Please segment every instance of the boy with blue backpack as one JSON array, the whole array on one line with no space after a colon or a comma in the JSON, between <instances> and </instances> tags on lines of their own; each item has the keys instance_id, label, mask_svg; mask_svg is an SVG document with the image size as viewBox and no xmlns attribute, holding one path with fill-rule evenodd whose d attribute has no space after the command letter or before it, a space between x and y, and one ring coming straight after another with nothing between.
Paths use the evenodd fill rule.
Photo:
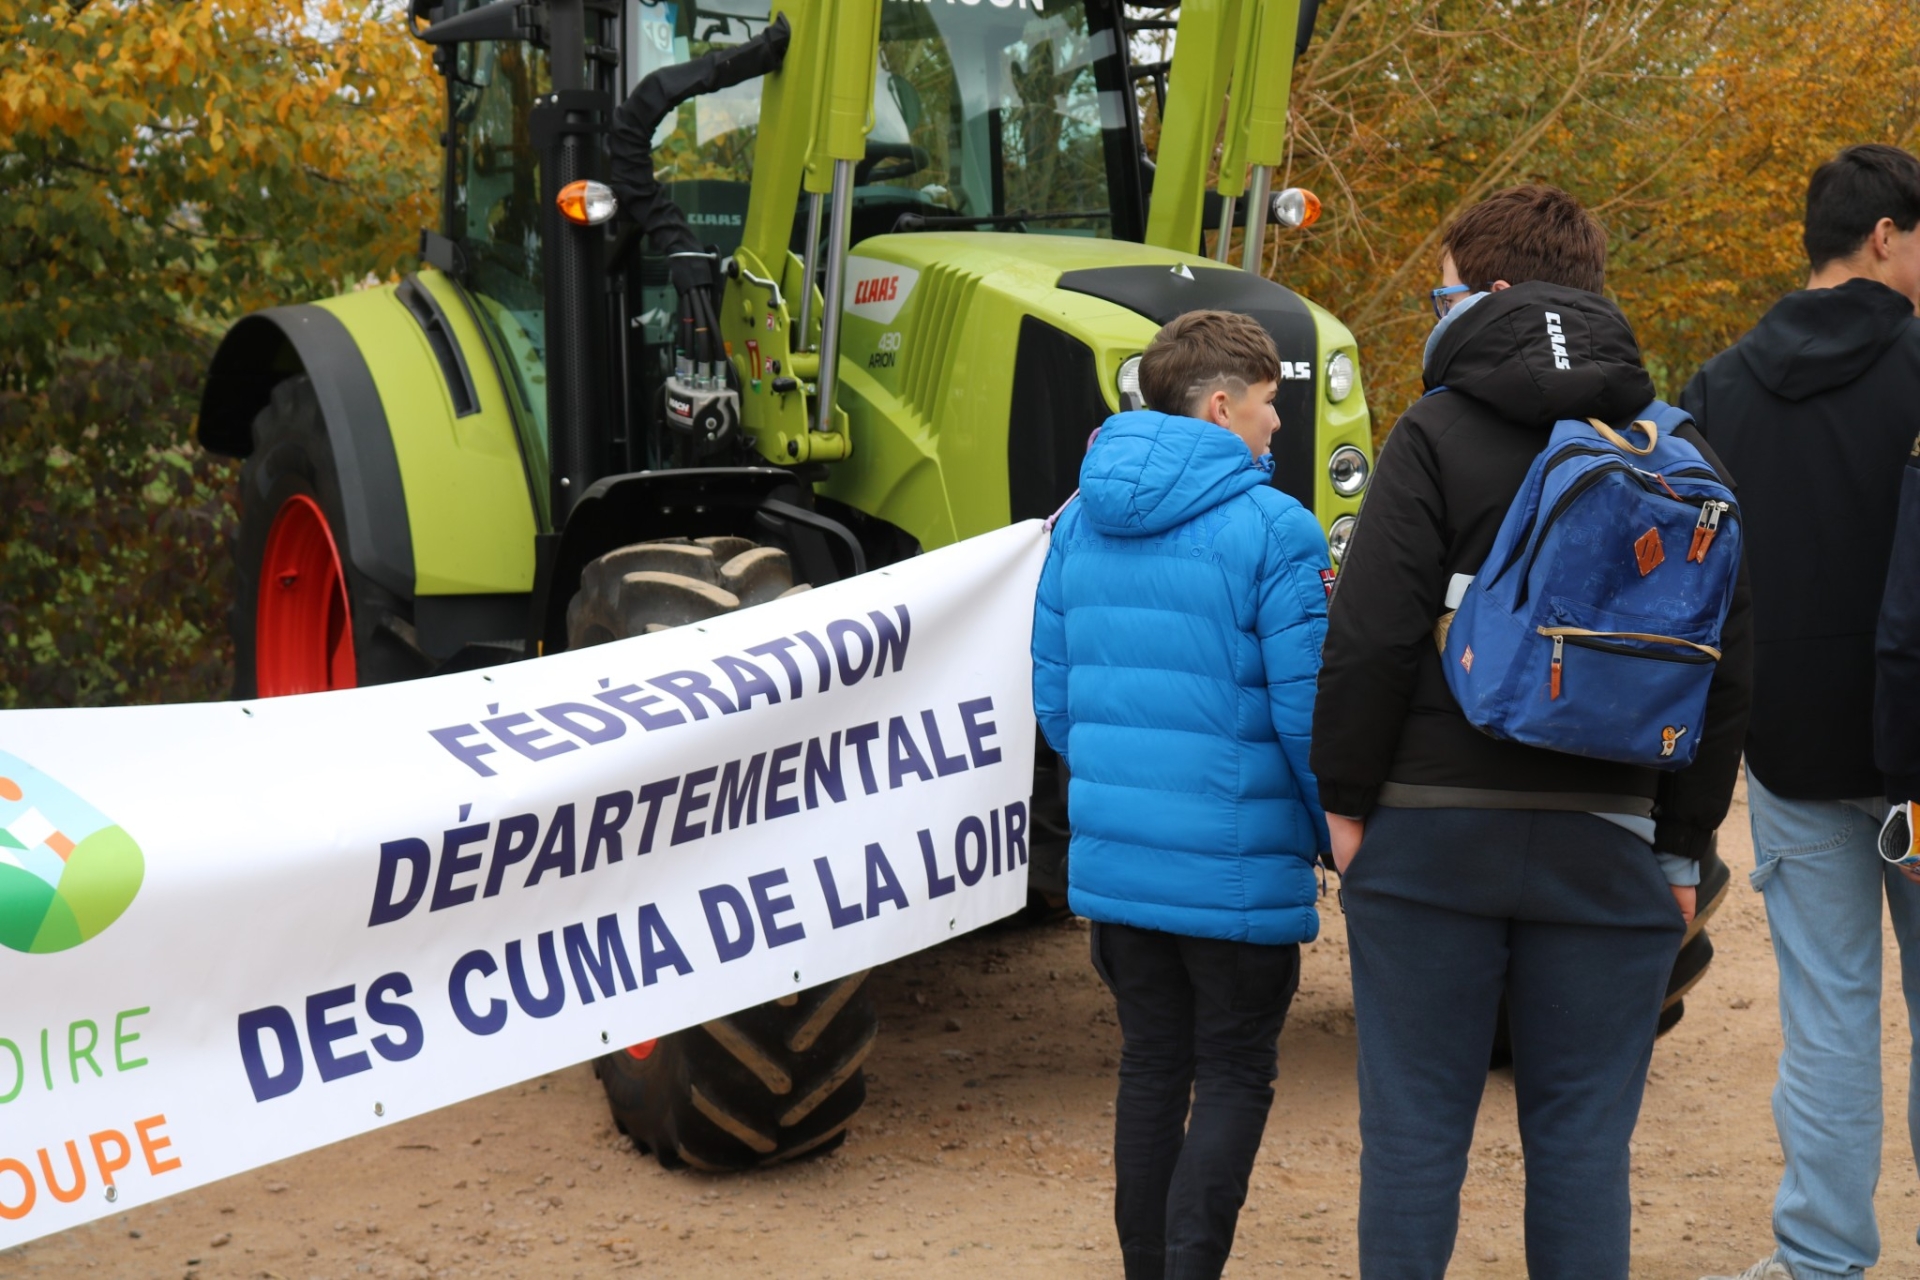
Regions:
<instances>
[{"instance_id":1,"label":"boy with blue backpack","mask_svg":"<svg viewBox=\"0 0 1920 1280\"><path fill-rule=\"evenodd\" d=\"M1449 226L1423 375L1429 392L1400 418L1384 447L1332 604L1314 719L1312 757L1342 883L1357 1017L1362 1144L1359 1249L1364 1280L1439 1280L1458 1232L1459 1195L1504 996L1526 1170L1526 1269L1535 1276L1624 1279L1630 1271L1629 1151L1666 986L1695 905L1698 865L1728 808L1745 728L1751 643L1737 499L1687 416L1657 402L1628 321L1604 296L1605 232L1565 191L1533 184L1498 192Z\"/></svg>"},{"instance_id":2,"label":"boy with blue backpack","mask_svg":"<svg viewBox=\"0 0 1920 1280\"><path fill-rule=\"evenodd\" d=\"M1213 1280L1225 1267L1273 1095L1278 1035L1299 980L1300 944L1317 936L1315 856L1329 846L1306 747L1330 575L1326 540L1312 514L1271 484L1279 358L1269 335L1246 315L1197 310L1168 323L1145 350L1138 375L1147 409L1117 414L1102 427L1082 463L1079 493L1059 517L1037 592L1032 645L1034 704L1041 728L1070 769L1070 907L1092 921L1092 963L1115 996L1123 1041L1115 1122L1116 1220L1127 1280Z\"/></svg>"}]
</instances>

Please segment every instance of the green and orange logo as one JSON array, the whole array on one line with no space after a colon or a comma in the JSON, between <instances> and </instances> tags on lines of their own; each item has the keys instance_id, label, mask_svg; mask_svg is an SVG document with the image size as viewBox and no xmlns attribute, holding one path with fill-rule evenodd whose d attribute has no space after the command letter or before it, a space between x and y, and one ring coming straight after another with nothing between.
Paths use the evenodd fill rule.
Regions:
<instances>
[{"instance_id":1,"label":"green and orange logo","mask_svg":"<svg viewBox=\"0 0 1920 1280\"><path fill-rule=\"evenodd\" d=\"M138 845L125 830L60 783L15 756L0 751L0 947L36 954L59 952L79 945L108 928L130 906L144 878L144 860Z\"/></svg>"}]
</instances>

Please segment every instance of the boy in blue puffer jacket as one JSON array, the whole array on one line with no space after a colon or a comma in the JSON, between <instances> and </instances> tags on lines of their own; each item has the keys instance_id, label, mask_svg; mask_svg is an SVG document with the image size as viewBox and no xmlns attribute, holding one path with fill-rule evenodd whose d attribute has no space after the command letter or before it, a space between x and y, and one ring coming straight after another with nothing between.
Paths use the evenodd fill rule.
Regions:
<instances>
[{"instance_id":1,"label":"boy in blue puffer jacket","mask_svg":"<svg viewBox=\"0 0 1920 1280\"><path fill-rule=\"evenodd\" d=\"M1033 636L1034 702L1041 727L1070 770L1070 907L1092 921L1093 965L1115 995L1123 1038L1115 1136L1116 1219L1128 1280L1220 1276L1273 1097L1278 1035L1299 980L1299 944L1317 936L1315 857L1330 841L1308 761L1308 738L1331 578L1326 541L1312 515L1270 484L1279 358L1267 332L1245 315L1194 311L1163 327L1142 357L1139 382L1148 410L1117 414L1102 427L1082 464L1080 494L1060 516L1038 589Z\"/></svg>"}]
</instances>

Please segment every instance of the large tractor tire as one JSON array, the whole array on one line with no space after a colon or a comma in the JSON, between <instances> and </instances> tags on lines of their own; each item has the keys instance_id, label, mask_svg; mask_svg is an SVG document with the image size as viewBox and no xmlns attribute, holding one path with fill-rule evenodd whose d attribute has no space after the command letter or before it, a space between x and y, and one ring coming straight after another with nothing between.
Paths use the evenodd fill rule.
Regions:
<instances>
[{"instance_id":1,"label":"large tractor tire","mask_svg":"<svg viewBox=\"0 0 1920 1280\"><path fill-rule=\"evenodd\" d=\"M644 1152L650 1152L667 1168L689 1166L708 1171L743 1170L830 1151L844 1141L848 1125L866 1098L862 1066L878 1034L878 1018L861 973L599 1058L596 1064L616 1125ZM692 623L806 589L794 583L787 552L733 536L637 543L604 554L587 567L566 615L570 650Z\"/></svg>"},{"instance_id":2,"label":"large tractor tire","mask_svg":"<svg viewBox=\"0 0 1920 1280\"><path fill-rule=\"evenodd\" d=\"M652 1152L664 1168L692 1167L711 1172L738 1171L832 1151L844 1142L848 1125L866 1099L863 1064L878 1035L878 1016L864 987L865 972L600 1058L596 1064L616 1124L643 1152Z\"/></svg>"},{"instance_id":3,"label":"large tractor tire","mask_svg":"<svg viewBox=\"0 0 1920 1280\"><path fill-rule=\"evenodd\" d=\"M315 389L306 374L281 380L253 422L253 447L241 470L241 517L234 545L237 584L230 625L236 648L235 698L268 697L398 681L428 674L429 663L412 643L411 604L373 582L354 567L346 535L338 471Z\"/></svg>"}]
</instances>

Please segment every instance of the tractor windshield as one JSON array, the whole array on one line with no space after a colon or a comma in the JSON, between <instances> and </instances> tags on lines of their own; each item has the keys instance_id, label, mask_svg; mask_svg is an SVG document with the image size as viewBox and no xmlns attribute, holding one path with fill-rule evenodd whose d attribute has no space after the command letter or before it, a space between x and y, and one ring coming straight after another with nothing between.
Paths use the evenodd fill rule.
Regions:
<instances>
[{"instance_id":1,"label":"tractor windshield","mask_svg":"<svg viewBox=\"0 0 1920 1280\"><path fill-rule=\"evenodd\" d=\"M903 195L922 216L999 219L1021 214L1046 215L1026 227L1033 232L1111 236L1114 223L1108 171L1109 139L1125 142L1127 98L1103 85L1105 68L1118 90L1123 75L1116 32L1091 28L1085 4L1018 0L1003 7L896 0L883 7L875 112L858 204L901 204Z\"/></svg>"},{"instance_id":2,"label":"tractor windshield","mask_svg":"<svg viewBox=\"0 0 1920 1280\"><path fill-rule=\"evenodd\" d=\"M1113 9L1094 0L889 0L883 5L873 121L864 160L856 167L853 240L893 230L902 213L943 220L929 225L1012 225L1052 234L1138 236L1131 96ZM686 103L664 122L655 140L657 171L696 229L725 250L737 244L744 216L758 119L759 85L751 83ZM749 39L766 25L766 6L747 0L629 0L629 83L660 67ZM1017 214L1043 215L1028 222L1009 218Z\"/></svg>"}]
</instances>

